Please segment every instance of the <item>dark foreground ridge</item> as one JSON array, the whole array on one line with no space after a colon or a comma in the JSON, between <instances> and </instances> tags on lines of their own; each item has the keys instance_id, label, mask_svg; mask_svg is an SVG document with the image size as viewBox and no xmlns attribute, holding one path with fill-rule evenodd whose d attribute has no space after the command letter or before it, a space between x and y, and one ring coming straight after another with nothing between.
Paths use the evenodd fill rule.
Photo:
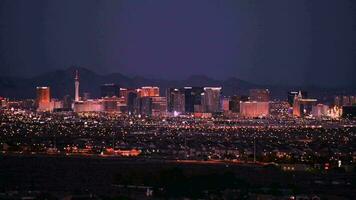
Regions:
<instances>
[{"instance_id":1,"label":"dark foreground ridge","mask_svg":"<svg viewBox=\"0 0 356 200\"><path fill-rule=\"evenodd\" d=\"M206 199L216 197L228 199L254 199L264 196L276 197L283 199L290 196L301 195L311 196L316 195L322 198L330 198L337 197L347 199L352 199L355 189L355 172L331 171L327 173L315 172L284 172L273 166L214 164L150 160L131 158L116 159L84 157L31 156L4 156L0 156L0 189L2 196L12 191L27 192L32 190L32 196L44 195L48 198L62 198L69 195L94 198L111 199L138 199L195 198L201 198Z\"/></svg>"}]
</instances>

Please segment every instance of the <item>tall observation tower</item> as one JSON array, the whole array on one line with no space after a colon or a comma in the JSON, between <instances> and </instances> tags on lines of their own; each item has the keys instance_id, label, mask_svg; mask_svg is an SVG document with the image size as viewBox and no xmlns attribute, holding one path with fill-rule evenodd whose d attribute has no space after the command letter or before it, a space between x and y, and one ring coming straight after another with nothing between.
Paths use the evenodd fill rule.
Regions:
<instances>
[{"instance_id":1,"label":"tall observation tower","mask_svg":"<svg viewBox=\"0 0 356 200\"><path fill-rule=\"evenodd\" d=\"M79 97L80 99L79 94L79 77L78 70L76 70L75 81L75 100L76 102L79 101Z\"/></svg>"}]
</instances>

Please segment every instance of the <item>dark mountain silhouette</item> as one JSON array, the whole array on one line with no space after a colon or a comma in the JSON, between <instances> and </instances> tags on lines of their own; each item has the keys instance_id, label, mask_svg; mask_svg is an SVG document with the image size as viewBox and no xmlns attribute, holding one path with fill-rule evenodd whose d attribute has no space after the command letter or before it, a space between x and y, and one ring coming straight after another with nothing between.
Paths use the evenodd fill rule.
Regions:
<instances>
[{"instance_id":1,"label":"dark mountain silhouette","mask_svg":"<svg viewBox=\"0 0 356 200\"><path fill-rule=\"evenodd\" d=\"M289 90L296 90L301 89L309 91L310 95L308 96L321 97L327 95L339 93L351 93L355 94L355 88L351 89L345 89L341 90L337 89L324 89L316 87L295 87L273 86L259 85L255 84L235 78L230 78L226 80L217 80L201 75L194 75L184 80L174 80L152 79L148 79L140 76L130 77L117 73L102 75L81 67L70 67L64 70L58 70L50 72L31 78L7 77L0 77L0 96L7 97L14 99L30 98L34 98L36 94L35 89L38 86L50 86L52 97L57 98L61 98L66 94L73 96L74 92L74 78L75 70L78 70L80 75L80 93L89 92L94 97L98 97L100 93L100 85L107 83L113 83L117 84L121 87L135 88L143 86L159 86L162 95L164 95L166 88L171 87L198 86L221 86L223 89L223 94L227 96L238 94L248 94L248 90L254 88L269 88L273 96L282 99L286 99L286 92Z\"/></svg>"}]
</instances>

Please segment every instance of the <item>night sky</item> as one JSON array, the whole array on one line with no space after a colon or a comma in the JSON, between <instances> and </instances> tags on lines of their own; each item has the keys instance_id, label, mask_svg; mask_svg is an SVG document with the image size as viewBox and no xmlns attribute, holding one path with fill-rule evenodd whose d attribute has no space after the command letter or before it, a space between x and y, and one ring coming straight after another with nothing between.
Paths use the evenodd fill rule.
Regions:
<instances>
[{"instance_id":1,"label":"night sky","mask_svg":"<svg viewBox=\"0 0 356 200\"><path fill-rule=\"evenodd\" d=\"M356 86L356 1L348 0L233 0L216 1L206 0L179 0L175 1L163 0L129 0L125 1L63 0L52 1L42 0L0 0L0 75L17 76L32 76L57 69L64 69L74 65L84 67L100 73L118 72L128 75L138 75L148 77L171 79L181 79L197 74L219 79L235 77L257 83L332 86Z\"/></svg>"}]
</instances>

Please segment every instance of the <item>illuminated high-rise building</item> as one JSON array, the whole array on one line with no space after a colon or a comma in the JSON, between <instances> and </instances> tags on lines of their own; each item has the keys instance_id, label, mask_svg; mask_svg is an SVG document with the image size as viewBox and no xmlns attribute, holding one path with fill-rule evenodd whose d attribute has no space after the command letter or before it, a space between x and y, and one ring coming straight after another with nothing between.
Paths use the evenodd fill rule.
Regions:
<instances>
[{"instance_id":1,"label":"illuminated high-rise building","mask_svg":"<svg viewBox=\"0 0 356 200\"><path fill-rule=\"evenodd\" d=\"M185 109L185 101L184 90L182 89L172 88L168 88L166 92L167 104L167 111L173 113L184 113Z\"/></svg>"},{"instance_id":2,"label":"illuminated high-rise building","mask_svg":"<svg viewBox=\"0 0 356 200\"><path fill-rule=\"evenodd\" d=\"M41 103L49 103L51 99L50 92L50 87L37 87L36 90L37 95L36 100L36 104L39 105Z\"/></svg>"},{"instance_id":3,"label":"illuminated high-rise building","mask_svg":"<svg viewBox=\"0 0 356 200\"><path fill-rule=\"evenodd\" d=\"M139 96L144 97L148 97L159 96L159 87L147 86L143 87L141 87L141 95Z\"/></svg>"},{"instance_id":4,"label":"illuminated high-rise building","mask_svg":"<svg viewBox=\"0 0 356 200\"><path fill-rule=\"evenodd\" d=\"M221 95L221 87L204 87L204 91L202 94L202 102L203 112L212 113L216 113L221 111L221 105L220 101Z\"/></svg>"},{"instance_id":5,"label":"illuminated high-rise building","mask_svg":"<svg viewBox=\"0 0 356 200\"><path fill-rule=\"evenodd\" d=\"M302 97L301 93L298 93L298 96L297 93L294 97L293 104L293 116L297 117L301 117L302 115L301 107L300 103L300 99L302 99Z\"/></svg>"},{"instance_id":6,"label":"illuminated high-rise building","mask_svg":"<svg viewBox=\"0 0 356 200\"><path fill-rule=\"evenodd\" d=\"M268 102L270 99L270 91L267 89L251 89L249 92L250 97L250 101L264 102Z\"/></svg>"},{"instance_id":7,"label":"illuminated high-rise building","mask_svg":"<svg viewBox=\"0 0 356 200\"><path fill-rule=\"evenodd\" d=\"M50 89L49 87L37 87L36 90L37 95L36 100L37 111L51 111L53 110L53 106L51 102Z\"/></svg>"},{"instance_id":8,"label":"illuminated high-rise building","mask_svg":"<svg viewBox=\"0 0 356 200\"><path fill-rule=\"evenodd\" d=\"M80 100L79 91L79 75L78 70L76 70L75 79L75 101L79 101Z\"/></svg>"}]
</instances>

